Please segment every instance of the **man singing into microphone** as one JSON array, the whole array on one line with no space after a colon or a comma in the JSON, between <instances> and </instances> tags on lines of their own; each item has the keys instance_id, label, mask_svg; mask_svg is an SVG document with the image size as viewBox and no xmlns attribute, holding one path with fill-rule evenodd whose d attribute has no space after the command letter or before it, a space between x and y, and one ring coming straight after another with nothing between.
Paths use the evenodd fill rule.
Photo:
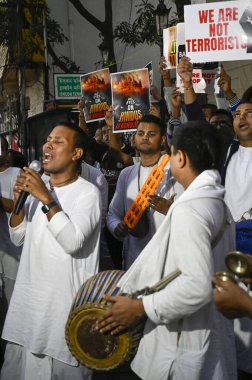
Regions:
<instances>
[{"instance_id":1,"label":"man singing into microphone","mask_svg":"<svg viewBox=\"0 0 252 380\"><path fill-rule=\"evenodd\" d=\"M4 380L38 379L43 380L76 380L91 380L92 372L79 364L69 351L65 341L65 326L72 302L80 286L98 270L98 257L100 222L101 218L99 194L97 188L77 175L77 169L85 148L84 143L83 132L80 128L68 123L61 123L52 130L43 148L43 166L46 173L50 174L50 181L44 182L38 173L26 167L17 179L14 189L14 204L24 190L30 194L24 206L18 214L12 214L9 222L11 239L17 245L24 244L15 287L6 319L2 337L8 341L4 363L0 378Z\"/></svg>"}]
</instances>

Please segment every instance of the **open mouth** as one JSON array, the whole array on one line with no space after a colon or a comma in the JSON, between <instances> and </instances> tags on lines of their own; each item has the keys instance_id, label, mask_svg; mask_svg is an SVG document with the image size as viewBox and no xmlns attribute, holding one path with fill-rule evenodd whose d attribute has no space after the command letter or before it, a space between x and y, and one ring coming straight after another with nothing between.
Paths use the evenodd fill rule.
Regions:
<instances>
[{"instance_id":1,"label":"open mouth","mask_svg":"<svg viewBox=\"0 0 252 380\"><path fill-rule=\"evenodd\" d=\"M248 124L245 122L240 122L239 127L239 129L243 130L247 128L248 128Z\"/></svg>"},{"instance_id":2,"label":"open mouth","mask_svg":"<svg viewBox=\"0 0 252 380\"><path fill-rule=\"evenodd\" d=\"M45 152L43 155L43 162L44 164L49 162L52 161L53 157L50 153Z\"/></svg>"}]
</instances>

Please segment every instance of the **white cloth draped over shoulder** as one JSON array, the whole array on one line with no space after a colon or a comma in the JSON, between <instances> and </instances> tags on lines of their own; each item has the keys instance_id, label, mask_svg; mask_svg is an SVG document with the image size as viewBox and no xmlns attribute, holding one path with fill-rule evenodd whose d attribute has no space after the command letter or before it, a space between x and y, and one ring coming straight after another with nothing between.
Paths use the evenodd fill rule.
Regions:
<instances>
[{"instance_id":1,"label":"white cloth draped over shoulder","mask_svg":"<svg viewBox=\"0 0 252 380\"><path fill-rule=\"evenodd\" d=\"M129 293L147 286L152 286L164 276L179 268L182 274L158 293L143 297L144 308L148 317L136 357L132 363L132 368L143 380L161 380L165 379L180 380L236 380L236 370L233 323L225 318L215 310L212 299L212 291L211 278L216 271L225 270L224 258L226 253L235 248L234 233L234 227L231 216L223 201L225 189L220 185L220 178L217 171L209 170L200 174L173 205L155 235L120 281L119 286ZM214 248L211 246L223 227L225 217L226 227L221 237Z\"/></svg>"}]
</instances>

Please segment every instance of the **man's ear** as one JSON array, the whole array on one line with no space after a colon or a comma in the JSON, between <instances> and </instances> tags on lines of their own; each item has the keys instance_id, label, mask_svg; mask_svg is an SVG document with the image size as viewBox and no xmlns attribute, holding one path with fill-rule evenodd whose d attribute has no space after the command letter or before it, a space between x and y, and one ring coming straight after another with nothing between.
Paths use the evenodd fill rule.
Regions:
<instances>
[{"instance_id":1,"label":"man's ear","mask_svg":"<svg viewBox=\"0 0 252 380\"><path fill-rule=\"evenodd\" d=\"M182 168L186 165L187 160L187 156L186 155L182 150L178 150L177 155L178 153L178 165L181 169Z\"/></svg>"},{"instance_id":2,"label":"man's ear","mask_svg":"<svg viewBox=\"0 0 252 380\"><path fill-rule=\"evenodd\" d=\"M73 158L72 156L72 160L79 160L83 155L83 149L79 147L77 148L75 148Z\"/></svg>"}]
</instances>

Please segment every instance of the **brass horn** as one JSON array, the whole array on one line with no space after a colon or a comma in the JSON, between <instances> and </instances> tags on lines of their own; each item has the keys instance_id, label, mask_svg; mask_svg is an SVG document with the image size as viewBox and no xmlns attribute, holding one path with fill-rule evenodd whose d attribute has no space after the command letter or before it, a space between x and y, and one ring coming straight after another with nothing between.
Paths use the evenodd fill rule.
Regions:
<instances>
[{"instance_id":1,"label":"brass horn","mask_svg":"<svg viewBox=\"0 0 252 380\"><path fill-rule=\"evenodd\" d=\"M225 263L227 267L231 272L240 277L252 277L252 257L241 252L237 251L232 251L227 254L227 255L225 259Z\"/></svg>"}]
</instances>

